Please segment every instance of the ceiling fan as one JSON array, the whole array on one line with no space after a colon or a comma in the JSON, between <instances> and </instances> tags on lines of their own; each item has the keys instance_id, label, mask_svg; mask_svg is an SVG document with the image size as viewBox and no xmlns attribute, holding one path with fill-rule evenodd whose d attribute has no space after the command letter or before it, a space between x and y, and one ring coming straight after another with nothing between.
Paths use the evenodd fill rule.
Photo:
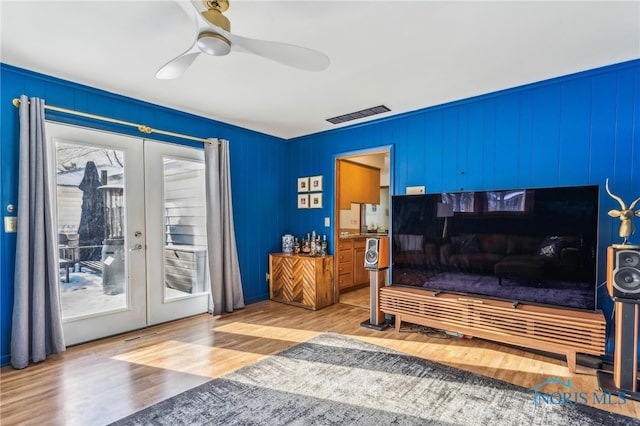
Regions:
<instances>
[{"instance_id":1,"label":"ceiling fan","mask_svg":"<svg viewBox=\"0 0 640 426\"><path fill-rule=\"evenodd\" d=\"M324 54L317 51L299 46L277 42L253 39L236 35L230 32L230 22L223 14L229 7L228 0L193 0L189 1L176 1L192 19L196 26L196 39L190 48L161 67L156 74L157 79L175 79L182 75L198 56L203 53L214 56L223 56L228 54L232 51L244 52L264 57L285 65L307 71L321 71L329 67L329 58Z\"/></svg>"}]
</instances>

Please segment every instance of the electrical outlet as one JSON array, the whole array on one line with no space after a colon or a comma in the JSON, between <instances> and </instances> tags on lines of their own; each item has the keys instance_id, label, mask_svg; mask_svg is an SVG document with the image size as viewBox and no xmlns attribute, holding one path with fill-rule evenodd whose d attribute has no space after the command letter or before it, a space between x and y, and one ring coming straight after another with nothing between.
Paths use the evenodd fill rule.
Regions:
<instances>
[{"instance_id":1,"label":"electrical outlet","mask_svg":"<svg viewBox=\"0 0 640 426\"><path fill-rule=\"evenodd\" d=\"M409 186L407 187L406 188L406 195L412 195L425 194L426 189L425 186Z\"/></svg>"},{"instance_id":2,"label":"electrical outlet","mask_svg":"<svg viewBox=\"0 0 640 426\"><path fill-rule=\"evenodd\" d=\"M16 233L17 231L17 217L13 216L5 216L4 219L4 227L5 233Z\"/></svg>"}]
</instances>

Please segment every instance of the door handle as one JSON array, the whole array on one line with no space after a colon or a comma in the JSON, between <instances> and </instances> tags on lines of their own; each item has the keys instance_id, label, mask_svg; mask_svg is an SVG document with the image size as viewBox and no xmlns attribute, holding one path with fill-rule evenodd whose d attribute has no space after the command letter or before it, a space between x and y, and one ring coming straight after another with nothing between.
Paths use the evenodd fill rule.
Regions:
<instances>
[{"instance_id":1,"label":"door handle","mask_svg":"<svg viewBox=\"0 0 640 426\"><path fill-rule=\"evenodd\" d=\"M137 243L134 247L129 249L130 252L137 251L139 251L143 249L143 248L142 244Z\"/></svg>"}]
</instances>

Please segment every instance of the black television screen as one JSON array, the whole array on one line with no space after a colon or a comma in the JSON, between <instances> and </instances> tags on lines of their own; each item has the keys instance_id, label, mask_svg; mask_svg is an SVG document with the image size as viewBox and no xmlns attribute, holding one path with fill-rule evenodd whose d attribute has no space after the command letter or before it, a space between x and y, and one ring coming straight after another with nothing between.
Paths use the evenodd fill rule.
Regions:
<instances>
[{"instance_id":1,"label":"black television screen","mask_svg":"<svg viewBox=\"0 0 640 426\"><path fill-rule=\"evenodd\" d=\"M472 294L524 303L559 306L589 310L595 310L597 282L596 267L599 186L566 187L466 192L401 196L392 196L392 255L391 284L421 287L430 290L462 294Z\"/></svg>"}]
</instances>

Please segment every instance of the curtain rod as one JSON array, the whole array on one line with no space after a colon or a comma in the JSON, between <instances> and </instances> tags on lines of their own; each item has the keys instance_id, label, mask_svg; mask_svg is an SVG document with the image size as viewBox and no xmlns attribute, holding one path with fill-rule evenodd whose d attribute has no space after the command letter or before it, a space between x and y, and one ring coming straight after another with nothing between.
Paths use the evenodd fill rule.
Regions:
<instances>
[{"instance_id":1,"label":"curtain rod","mask_svg":"<svg viewBox=\"0 0 640 426\"><path fill-rule=\"evenodd\" d=\"M83 117L132 127L136 127L141 132L147 134L155 133L175 137L197 141L205 143L211 143L210 140L202 138L171 132L155 129L148 126L129 122L102 116L72 110L48 105L45 104L45 109ZM14 98L12 104L17 108L19 107L21 102L18 98Z\"/></svg>"}]
</instances>

